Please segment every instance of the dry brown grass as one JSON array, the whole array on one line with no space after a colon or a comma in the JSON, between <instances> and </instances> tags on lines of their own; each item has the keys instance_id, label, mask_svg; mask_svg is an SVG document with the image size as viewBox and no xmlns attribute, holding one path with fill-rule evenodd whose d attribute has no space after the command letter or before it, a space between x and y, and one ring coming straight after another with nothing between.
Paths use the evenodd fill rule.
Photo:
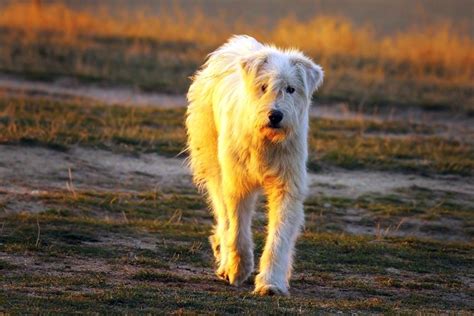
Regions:
<instances>
[{"instance_id":1,"label":"dry brown grass","mask_svg":"<svg viewBox=\"0 0 474 316\"><path fill-rule=\"evenodd\" d=\"M97 38L120 38L129 41L121 48L127 61L138 55L152 56L159 63L170 63L167 57L153 55L155 48L146 41L162 43L172 42L193 43L192 49L177 48L176 55L182 57L176 63L187 61L196 67L201 62L206 52L220 44L233 33L248 33L264 41L273 42L278 45L299 47L317 59L328 72L328 81L323 90L323 96L334 97L351 101L388 101L398 103L423 103L470 107L474 104L471 85L474 78L474 40L449 23L440 24L383 37L377 37L370 26L356 27L349 21L341 17L317 16L307 21L299 21L291 17L280 20L272 27L265 27L263 22L251 25L238 20L231 23L225 15L210 18L199 10L190 15L175 6L164 11L158 16L151 16L143 12L129 16L125 11L113 16L101 9L93 14L83 11L72 10L62 4L50 4L39 7L29 3L14 3L0 11L0 28L19 31L23 36L16 35L9 41L29 43L41 42L46 34L54 37L54 45L73 46L79 51L96 48L98 43L86 39ZM82 74L84 68L95 66L85 65L83 58L72 65ZM30 60L26 62L25 70L41 58L32 53ZM107 68L95 77L114 77ZM19 62L6 60L5 64ZM180 90L185 91L184 83Z\"/></svg>"},{"instance_id":2,"label":"dry brown grass","mask_svg":"<svg viewBox=\"0 0 474 316\"><path fill-rule=\"evenodd\" d=\"M201 12L196 12L191 18L177 8L170 8L171 11L158 17L147 16L145 12L137 13L130 17L126 11L112 17L102 8L93 15L89 13L70 9L66 6L61 4L50 4L39 7L31 3L15 3L6 7L0 14L0 26L24 30L27 34L35 36L40 32L54 32L66 39L80 40L81 35L115 36L156 39L160 40L197 41L208 43L214 43L222 40L224 34L228 34L232 28L224 23L223 17L218 17L214 19L209 19Z\"/></svg>"},{"instance_id":3,"label":"dry brown grass","mask_svg":"<svg viewBox=\"0 0 474 316\"><path fill-rule=\"evenodd\" d=\"M443 77L459 78L465 80L474 76L474 43L471 38L456 31L452 24L446 23L432 26L422 29L412 29L411 31L381 38L377 38L370 27L355 28L349 21L343 18L327 17L316 17L306 22L300 22L291 18L283 20L273 31L272 37L275 42L285 46L295 45L313 54L326 58L336 55L369 58L374 58L378 60L378 64L373 65L374 70L378 70L383 73L385 68L383 63L389 61L400 63L408 63L412 73L422 76L431 75L435 76L440 75L437 71L443 70Z\"/></svg>"},{"instance_id":4,"label":"dry brown grass","mask_svg":"<svg viewBox=\"0 0 474 316\"><path fill-rule=\"evenodd\" d=\"M324 56L338 54L371 57L375 56L409 62L423 71L426 66L451 68L458 70L458 74L466 74L472 77L474 70L474 42L469 36L461 34L449 23L441 24L381 38L377 38L370 26L357 28L349 21L342 17L324 16L316 16L308 21L301 22L292 17L284 18L272 29L260 28L260 25L251 26L241 21L230 23L223 14L211 19L199 10L190 16L175 7L157 17L151 17L142 12L129 17L125 11L115 17L110 15L104 10L99 10L95 15L71 9L61 4L54 4L38 7L30 3L15 3L5 8L0 14L0 26L20 29L33 36L45 31L59 33L66 39L80 39L80 35L120 36L174 41L179 40L217 45L227 38L230 34L247 32L284 46L296 46L311 53Z\"/></svg>"}]
</instances>

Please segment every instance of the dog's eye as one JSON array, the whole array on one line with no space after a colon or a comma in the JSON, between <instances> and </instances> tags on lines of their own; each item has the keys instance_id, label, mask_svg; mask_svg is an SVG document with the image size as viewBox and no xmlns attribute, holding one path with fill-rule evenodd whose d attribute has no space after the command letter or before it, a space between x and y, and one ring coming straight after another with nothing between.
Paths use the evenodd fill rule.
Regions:
<instances>
[{"instance_id":1,"label":"dog's eye","mask_svg":"<svg viewBox=\"0 0 474 316\"><path fill-rule=\"evenodd\" d=\"M265 93L267 89L267 85L265 84L264 84L261 86L261 90L264 94Z\"/></svg>"},{"instance_id":2,"label":"dog's eye","mask_svg":"<svg viewBox=\"0 0 474 316\"><path fill-rule=\"evenodd\" d=\"M294 88L290 86L289 85L286 89L286 92L290 94L293 94L295 92L295 88Z\"/></svg>"}]
</instances>

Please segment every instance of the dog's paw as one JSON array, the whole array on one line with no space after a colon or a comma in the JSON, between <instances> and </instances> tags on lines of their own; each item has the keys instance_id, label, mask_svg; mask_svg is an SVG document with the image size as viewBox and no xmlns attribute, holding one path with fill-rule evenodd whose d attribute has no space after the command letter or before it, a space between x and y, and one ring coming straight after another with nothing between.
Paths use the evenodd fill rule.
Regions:
<instances>
[{"instance_id":1,"label":"dog's paw","mask_svg":"<svg viewBox=\"0 0 474 316\"><path fill-rule=\"evenodd\" d=\"M229 282L229 277L225 267L221 265L216 271L215 273L218 278L225 281Z\"/></svg>"},{"instance_id":2,"label":"dog's paw","mask_svg":"<svg viewBox=\"0 0 474 316\"><path fill-rule=\"evenodd\" d=\"M287 281L286 283L284 279L273 278L265 273L259 273L255 279L255 289L253 293L255 295L270 296L274 295L283 296L289 296Z\"/></svg>"},{"instance_id":3,"label":"dog's paw","mask_svg":"<svg viewBox=\"0 0 474 316\"><path fill-rule=\"evenodd\" d=\"M270 285L272 284L268 285L264 285L256 286L255 290L253 292L254 295L267 296L289 296L289 291L285 288L278 287L275 285Z\"/></svg>"},{"instance_id":4,"label":"dog's paw","mask_svg":"<svg viewBox=\"0 0 474 316\"><path fill-rule=\"evenodd\" d=\"M228 281L231 285L238 286L239 286L247 280L253 271L253 267L247 266L240 266L236 269L231 269L228 273Z\"/></svg>"},{"instance_id":5,"label":"dog's paw","mask_svg":"<svg viewBox=\"0 0 474 316\"><path fill-rule=\"evenodd\" d=\"M219 278L226 281L230 284L235 286L239 286L247 280L252 273L254 268L253 258L251 255L245 256L239 256L235 254L229 257L225 265L222 265L217 269L216 274Z\"/></svg>"},{"instance_id":6,"label":"dog's paw","mask_svg":"<svg viewBox=\"0 0 474 316\"><path fill-rule=\"evenodd\" d=\"M227 270L229 279L229 283L236 286L239 286L247 280L252 273L254 269L253 254L250 252L245 254L241 254L233 253L229 258L227 266L228 268Z\"/></svg>"}]
</instances>

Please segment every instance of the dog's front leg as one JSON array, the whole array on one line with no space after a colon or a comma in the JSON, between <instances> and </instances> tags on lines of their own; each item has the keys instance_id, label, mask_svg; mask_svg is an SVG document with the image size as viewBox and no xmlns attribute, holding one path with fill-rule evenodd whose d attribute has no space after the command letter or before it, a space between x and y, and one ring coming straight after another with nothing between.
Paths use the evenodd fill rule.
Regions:
<instances>
[{"instance_id":1,"label":"dog's front leg","mask_svg":"<svg viewBox=\"0 0 474 316\"><path fill-rule=\"evenodd\" d=\"M238 286L246 280L253 271L254 267L253 250L253 243L251 229L251 223L256 197L255 193L249 193L244 196L236 195L235 191L229 188L224 188L224 196L228 220L227 236L225 236L225 243L227 256L227 260L221 264L217 272L220 277L228 280L230 284Z\"/></svg>"},{"instance_id":2,"label":"dog's front leg","mask_svg":"<svg viewBox=\"0 0 474 316\"><path fill-rule=\"evenodd\" d=\"M263 253L260 262L260 270L255 281L255 293L261 295L288 295L289 280L291 273L295 242L304 221L303 204L303 199L297 194L292 194L283 190L272 188L267 192L269 205L268 224L268 234Z\"/></svg>"}]
</instances>

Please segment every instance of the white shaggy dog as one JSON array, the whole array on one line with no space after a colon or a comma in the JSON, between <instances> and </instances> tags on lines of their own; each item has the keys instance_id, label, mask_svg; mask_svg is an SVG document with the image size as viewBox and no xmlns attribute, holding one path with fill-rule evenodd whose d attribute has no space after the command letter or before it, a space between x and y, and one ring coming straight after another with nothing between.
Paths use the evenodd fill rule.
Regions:
<instances>
[{"instance_id":1,"label":"white shaggy dog","mask_svg":"<svg viewBox=\"0 0 474 316\"><path fill-rule=\"evenodd\" d=\"M254 269L253 244L251 230L251 223L258 192L263 189L268 201L268 233L260 264L259 272L255 280L255 293L263 295L287 295L295 242L304 221L303 202L307 188L306 177L308 111L312 94L322 82L323 70L300 52L295 50L281 50L272 46L263 45L250 36L234 36L225 44L209 55L207 62L197 73L187 95L189 103L186 123L191 167L196 183L207 191L216 222L215 232L210 239L218 267L216 274L234 285L239 285L247 279Z\"/></svg>"}]
</instances>

